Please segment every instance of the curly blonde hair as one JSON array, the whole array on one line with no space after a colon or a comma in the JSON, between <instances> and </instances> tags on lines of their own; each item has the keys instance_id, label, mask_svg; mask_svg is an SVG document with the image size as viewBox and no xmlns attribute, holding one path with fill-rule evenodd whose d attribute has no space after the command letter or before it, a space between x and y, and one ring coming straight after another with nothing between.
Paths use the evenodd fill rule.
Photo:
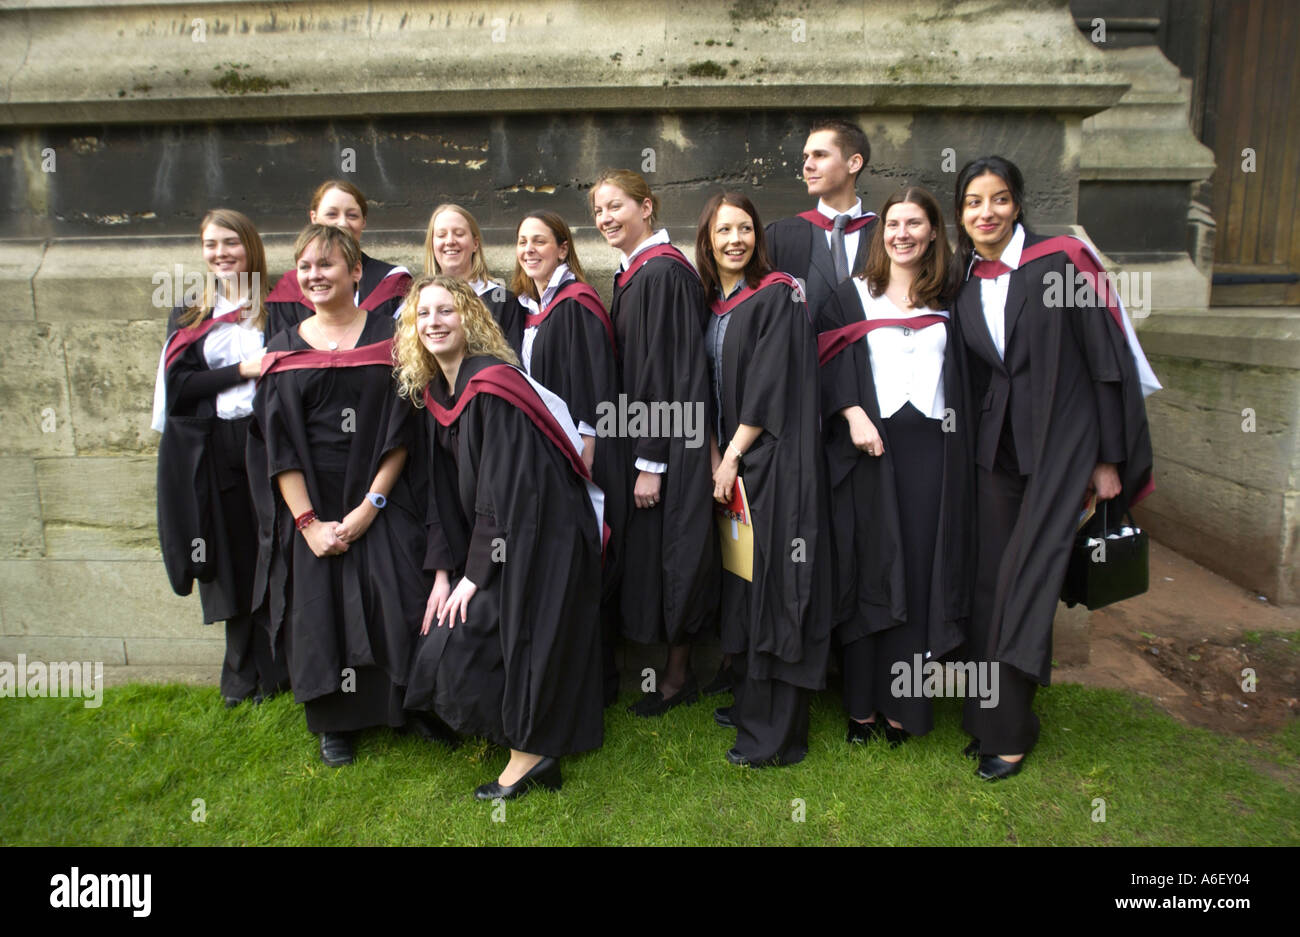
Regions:
<instances>
[{"instance_id":1,"label":"curly blonde hair","mask_svg":"<svg viewBox=\"0 0 1300 937\"><path fill-rule=\"evenodd\" d=\"M466 337L465 357L488 355L518 366L520 360L507 342L500 326L470 286L457 278L441 275L425 275L413 281L401 308L394 340L394 376L399 395L408 398L418 407L424 406L423 391L433 378L442 374L437 361L423 344L417 331L417 308L421 291L430 286L440 286L451 294L455 310L460 318Z\"/></svg>"}]
</instances>

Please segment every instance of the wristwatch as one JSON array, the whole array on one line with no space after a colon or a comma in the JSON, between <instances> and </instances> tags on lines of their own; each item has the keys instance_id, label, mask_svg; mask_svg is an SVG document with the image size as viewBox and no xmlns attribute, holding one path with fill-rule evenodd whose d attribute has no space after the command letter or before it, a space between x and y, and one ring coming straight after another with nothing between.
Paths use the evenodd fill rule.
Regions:
<instances>
[{"instance_id":1,"label":"wristwatch","mask_svg":"<svg viewBox=\"0 0 1300 937\"><path fill-rule=\"evenodd\" d=\"M374 506L379 509L385 508L387 500L384 495L374 492L367 492L365 498Z\"/></svg>"}]
</instances>

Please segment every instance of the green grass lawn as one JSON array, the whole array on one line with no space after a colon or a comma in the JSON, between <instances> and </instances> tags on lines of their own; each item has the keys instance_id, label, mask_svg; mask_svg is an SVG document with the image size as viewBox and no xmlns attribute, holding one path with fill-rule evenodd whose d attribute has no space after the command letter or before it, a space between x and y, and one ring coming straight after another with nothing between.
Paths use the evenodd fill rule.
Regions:
<instances>
[{"instance_id":1,"label":"green grass lawn","mask_svg":"<svg viewBox=\"0 0 1300 937\"><path fill-rule=\"evenodd\" d=\"M374 730L358 738L356 765L338 770L322 766L299 707L284 695L262 706L225 711L215 688L134 685L105 691L102 708L86 709L78 699L0 699L0 844L673 844L996 844L1239 845L1300 844L1300 724L1251 742L1182 726L1133 694L1068 685L1053 686L1036 697L1044 734L1023 775L994 785L977 780L972 762L960 756L959 700L938 701L935 732L891 751L883 742L847 747L838 697L828 693L814 700L809 756L799 766L760 770L736 768L722 759L735 734L714 726L711 709L730 700L719 696L652 721L633 718L620 705L607 711L604 749L563 761L565 786L558 794L536 792L499 810L471 798L473 787L496 777L507 756L493 745L472 740L454 752L412 737ZM1094 822L1094 797L1105 799L1105 822ZM195 799L203 799L204 822L195 822Z\"/></svg>"}]
</instances>

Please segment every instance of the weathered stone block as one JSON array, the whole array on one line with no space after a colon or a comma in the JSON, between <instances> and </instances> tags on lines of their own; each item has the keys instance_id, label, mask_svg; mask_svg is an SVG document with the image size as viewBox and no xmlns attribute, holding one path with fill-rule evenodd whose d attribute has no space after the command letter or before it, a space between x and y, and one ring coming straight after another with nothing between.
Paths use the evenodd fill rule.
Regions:
<instances>
[{"instance_id":1,"label":"weathered stone block","mask_svg":"<svg viewBox=\"0 0 1300 937\"><path fill-rule=\"evenodd\" d=\"M37 464L47 557L55 559L81 559L112 560L127 559L160 560L156 526L156 459L148 457L79 457L74 459L42 459Z\"/></svg>"},{"instance_id":2,"label":"weathered stone block","mask_svg":"<svg viewBox=\"0 0 1300 937\"><path fill-rule=\"evenodd\" d=\"M35 319L35 307L32 280L40 268L45 249L45 242L25 242L7 241L0 245L0 320L31 321Z\"/></svg>"},{"instance_id":3,"label":"weathered stone block","mask_svg":"<svg viewBox=\"0 0 1300 937\"><path fill-rule=\"evenodd\" d=\"M0 458L0 533L0 556L6 559L40 557L44 550L40 504L33 459L20 457Z\"/></svg>"},{"instance_id":4,"label":"weathered stone block","mask_svg":"<svg viewBox=\"0 0 1300 937\"><path fill-rule=\"evenodd\" d=\"M204 665L211 666L216 673L220 672L225 651L224 624L203 627L201 632L196 629L195 633L213 636L209 638L127 638L125 642L127 663L132 666L187 666Z\"/></svg>"},{"instance_id":5,"label":"weathered stone block","mask_svg":"<svg viewBox=\"0 0 1300 937\"><path fill-rule=\"evenodd\" d=\"M0 323L0 454L50 456L73 454L73 432L61 327L43 323Z\"/></svg>"},{"instance_id":6,"label":"weathered stone block","mask_svg":"<svg viewBox=\"0 0 1300 937\"><path fill-rule=\"evenodd\" d=\"M150 427L154 386L166 326L160 321L108 321L68 323L64 326L65 342L77 455L133 454L156 450L159 435Z\"/></svg>"},{"instance_id":7,"label":"weathered stone block","mask_svg":"<svg viewBox=\"0 0 1300 937\"><path fill-rule=\"evenodd\" d=\"M199 246L197 224L193 238L109 237L52 242L33 284L37 316L41 321L93 322L146 319L165 319L177 296L184 293L186 274L206 274ZM178 278L175 265L183 266ZM105 284L112 286L106 293L101 287Z\"/></svg>"},{"instance_id":8,"label":"weathered stone block","mask_svg":"<svg viewBox=\"0 0 1300 937\"><path fill-rule=\"evenodd\" d=\"M57 634L99 637L162 637L191 638L203 626L197 591L188 597L175 596L170 589L161 562L53 560L0 560L0 610L6 631L12 634L46 635Z\"/></svg>"},{"instance_id":9,"label":"weathered stone block","mask_svg":"<svg viewBox=\"0 0 1300 937\"><path fill-rule=\"evenodd\" d=\"M35 635L26 635L21 637L0 636L0 660L15 662L20 652L29 661L42 661L47 663L57 661L83 661L100 662L106 666L120 666L126 663L123 639L112 637L63 636L54 637Z\"/></svg>"}]
</instances>

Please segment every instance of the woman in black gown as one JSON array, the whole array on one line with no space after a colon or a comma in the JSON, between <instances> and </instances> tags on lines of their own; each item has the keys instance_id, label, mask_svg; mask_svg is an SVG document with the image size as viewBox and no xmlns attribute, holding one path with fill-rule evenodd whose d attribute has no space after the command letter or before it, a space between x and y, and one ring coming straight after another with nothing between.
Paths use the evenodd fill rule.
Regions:
<instances>
[{"instance_id":1,"label":"woman in black gown","mask_svg":"<svg viewBox=\"0 0 1300 937\"><path fill-rule=\"evenodd\" d=\"M530 380L516 367L516 358L487 309L463 280L441 276L417 280L402 314L397 341L398 377L403 394L427 409L430 435L426 570L437 574L425 611L407 699L410 708L433 709L457 731L489 739L510 749L511 758L496 780L480 786L474 794L482 800L519 797L533 787L560 788L559 757L599 747L603 737L599 652L600 494L580 457L578 432L560 399Z\"/></svg>"},{"instance_id":2,"label":"woman in black gown","mask_svg":"<svg viewBox=\"0 0 1300 937\"><path fill-rule=\"evenodd\" d=\"M259 558L259 581L269 589L273 634L282 631L295 698L304 704L308 729L320 735L322 760L333 766L353 761L352 732L372 726L405 726L402 701L412 645L428 587L422 569L424 507L413 492L424 488L405 468L408 451L419 437L415 411L397 395L392 378L392 317L357 308L352 297L361 266L360 248L348 232L332 226L308 225L295 247L300 287L316 308L315 315L271 339L256 400L258 426L249 448L250 476L259 464L262 478L272 482L259 501L263 540Z\"/></svg>"},{"instance_id":3,"label":"woman in black gown","mask_svg":"<svg viewBox=\"0 0 1300 937\"><path fill-rule=\"evenodd\" d=\"M633 713L649 717L698 698L697 680L689 668L692 640L715 620L720 569L710 501L711 467L706 438L710 403L708 363L704 353L704 331L708 314L702 283L690 262L670 242L666 228L656 229L657 200L642 177L628 170L608 170L594 182L590 196L596 226L622 257L615 279L610 312L618 342L620 392L629 406L680 412L681 425L656 427L658 431L627 440L632 450L622 487L633 499L624 540L625 568L637 571L622 582L620 609L624 636L642 644L667 643L669 659L654 688L630 708Z\"/></svg>"},{"instance_id":4,"label":"woman in black gown","mask_svg":"<svg viewBox=\"0 0 1300 937\"><path fill-rule=\"evenodd\" d=\"M239 212L221 208L207 213L200 226L202 250L208 269L207 288L198 304L173 308L155 395L155 428L163 432L158 461L158 527L163 558L176 593L188 596L197 577L205 622L226 621L226 650L220 678L221 695L228 709L247 699L259 703L288 684L284 661L272 653L265 602L252 599L257 553L257 525L245 463L246 437L252 416L255 385L266 340L267 316L264 303L269 285L263 244L251 221Z\"/></svg>"},{"instance_id":5,"label":"woman in black gown","mask_svg":"<svg viewBox=\"0 0 1300 937\"><path fill-rule=\"evenodd\" d=\"M835 289L818 314L823 413L838 571L835 626L843 654L843 697L848 716L848 742L862 742L882 734L892 746L933 727L931 700L913 694L911 672L939 660L962 643L969 613L969 562L972 531L968 432L958 415L967 413L960 347L953 339L946 293L951 259L939 204L927 190L912 186L889 197L880 211L861 271Z\"/></svg>"},{"instance_id":6,"label":"woman in black gown","mask_svg":"<svg viewBox=\"0 0 1300 937\"><path fill-rule=\"evenodd\" d=\"M492 278L484 258L481 230L475 218L469 211L454 203L442 203L434 209L427 226L424 250L426 275L445 275L455 277L469 283L501 327L510 346L518 354L522 340L524 309L513 292Z\"/></svg>"},{"instance_id":7,"label":"woman in black gown","mask_svg":"<svg viewBox=\"0 0 1300 937\"><path fill-rule=\"evenodd\" d=\"M703 209L697 230L696 257L707 294L713 298L706 338L717 421L714 431L714 499L722 505L731 501L738 478L745 484L753 527L752 582L724 568L722 590L722 645L737 676L733 706L716 714L724 725L737 728L737 743L726 755L732 763L758 766L800 762L807 752L809 691L823 688L830 640L830 541L820 437L816 338L801 290L791 276L772 272L765 254L762 224L750 199L734 192L714 195Z\"/></svg>"},{"instance_id":8,"label":"woman in black gown","mask_svg":"<svg viewBox=\"0 0 1300 937\"><path fill-rule=\"evenodd\" d=\"M1113 500L1108 512L1113 517L1149 490L1152 456L1142 393L1147 377L1158 387L1118 304L1094 303L1081 307L1049 303L1051 282L1075 284L1075 271L1101 268L1079 240L1038 236L1024 228L1024 181L1016 165L994 155L969 162L959 173L955 208L959 219L955 313L971 372L978 545L969 646L975 660L997 668L999 703L990 707L968 692L962 725L973 738L965 753L978 759L978 776L992 781L1018 774L1039 736L1039 721L1031 707L1036 688L1050 681L1052 626L1083 499Z\"/></svg>"}]
</instances>

